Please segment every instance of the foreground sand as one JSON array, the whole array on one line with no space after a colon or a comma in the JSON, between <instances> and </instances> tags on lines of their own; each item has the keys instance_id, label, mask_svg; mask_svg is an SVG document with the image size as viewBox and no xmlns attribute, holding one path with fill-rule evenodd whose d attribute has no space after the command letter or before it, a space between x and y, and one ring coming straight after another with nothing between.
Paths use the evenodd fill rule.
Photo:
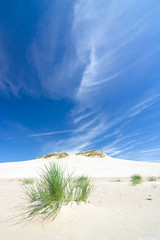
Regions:
<instances>
[{"instance_id":1,"label":"foreground sand","mask_svg":"<svg viewBox=\"0 0 160 240\"><path fill-rule=\"evenodd\" d=\"M0 182L0 239L5 240L18 240L22 239L27 240L29 239L34 240L93 240L156 240L160 239L160 181L154 182L145 182L140 185L133 187L127 178L133 173L140 173L143 177L152 176L160 176L160 164L131 162L109 158L101 159L91 159L72 156L62 161L63 165L67 165L69 169L78 169L76 174L81 174L82 171L94 177L95 190L89 198L90 204L86 204L79 206L75 205L71 206L63 207L60 213L53 222L42 222L40 216L31 222L21 222L20 224L14 225L17 221L14 216L22 214L26 206L26 204L23 199L24 196L21 189L21 182L17 178L28 176L36 176L38 169L43 167L44 159L18 163L0 164L0 173L1 177ZM111 179L117 177L124 177L122 182L111 182Z\"/></svg>"}]
</instances>

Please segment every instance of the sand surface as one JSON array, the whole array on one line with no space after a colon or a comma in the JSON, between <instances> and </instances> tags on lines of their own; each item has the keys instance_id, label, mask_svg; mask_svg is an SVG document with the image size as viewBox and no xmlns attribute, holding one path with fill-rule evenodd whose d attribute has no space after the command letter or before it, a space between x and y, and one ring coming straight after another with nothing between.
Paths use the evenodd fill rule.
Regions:
<instances>
[{"instance_id":1,"label":"sand surface","mask_svg":"<svg viewBox=\"0 0 160 240\"><path fill-rule=\"evenodd\" d=\"M160 163L142 162L117 159L107 156L104 158L93 158L82 156L71 155L68 157L57 160L54 156L48 159L37 159L28 161L18 162L0 163L0 178L16 178L31 177L35 177L39 176L40 171L44 168L44 165L48 165L51 161L58 162L62 166L66 168L70 172L75 171L75 175L80 175L85 173L91 177L98 178L129 177L134 174L139 174L144 177L151 176L155 176L160 177Z\"/></svg>"},{"instance_id":2,"label":"sand surface","mask_svg":"<svg viewBox=\"0 0 160 240\"><path fill-rule=\"evenodd\" d=\"M17 163L0 163L0 239L5 240L54 240L143 240L156 240L160 239L160 181L152 182L145 181L141 184L136 186L132 186L128 179L133 173L140 173L143 177L152 176L160 177L160 164L156 163L142 163L115 159L108 157L102 159L98 158L90 158L78 156L72 156L59 161L62 165L67 167L68 171L75 170L76 175L80 175L82 172L92 176L94 180L95 189L89 197L89 203L82 205L75 205L63 207L60 213L53 222L42 222L42 218L38 217L29 222L22 222L15 225L17 222L16 216L23 213L26 209L26 205L21 187L21 182L17 178L28 177L34 177L38 175L39 169L44 167L44 163L48 163L51 161L58 161L53 158L49 160L40 159ZM123 182L112 182L111 179L121 178Z\"/></svg>"}]
</instances>

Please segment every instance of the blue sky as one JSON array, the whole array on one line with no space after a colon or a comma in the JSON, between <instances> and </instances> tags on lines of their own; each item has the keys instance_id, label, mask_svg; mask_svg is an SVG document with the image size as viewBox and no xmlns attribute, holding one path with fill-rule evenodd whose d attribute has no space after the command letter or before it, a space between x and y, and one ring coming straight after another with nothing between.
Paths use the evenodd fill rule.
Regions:
<instances>
[{"instance_id":1,"label":"blue sky","mask_svg":"<svg viewBox=\"0 0 160 240\"><path fill-rule=\"evenodd\" d=\"M102 1L92 0L66 0L62 1L54 0L30 0L26 1L22 0L10 1L0 1L0 157L0 162L28 160L55 151L66 151L72 153L90 149L102 149L109 155L114 157L139 161L149 161L160 162L160 14L160 0L125 0L121 1L115 0Z\"/></svg>"}]
</instances>

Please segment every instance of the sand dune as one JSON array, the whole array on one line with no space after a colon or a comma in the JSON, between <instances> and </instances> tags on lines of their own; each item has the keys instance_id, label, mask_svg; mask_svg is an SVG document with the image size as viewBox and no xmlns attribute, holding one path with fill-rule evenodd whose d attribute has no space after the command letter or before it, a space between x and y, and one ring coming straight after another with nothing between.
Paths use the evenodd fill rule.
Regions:
<instances>
[{"instance_id":1,"label":"sand dune","mask_svg":"<svg viewBox=\"0 0 160 240\"><path fill-rule=\"evenodd\" d=\"M12 163L0 163L0 239L5 240L29 240L91 240L156 240L160 239L160 182L144 182L137 186L132 187L129 181L120 182L109 182L113 178L127 178L136 173L140 174L144 177L151 176L160 176L160 163L144 163L115 159L110 157L102 158L90 158L72 155L66 158L58 160L54 158L48 159L38 159L29 161ZM26 204L23 199L24 196L21 189L21 182L16 178L31 177L36 177L42 167L52 161L56 162L58 161L70 171L75 170L75 174L79 175L84 172L94 178L95 190L89 198L90 204L67 206L63 207L60 213L53 222L46 222L42 223L42 219L38 217L31 222L22 222L14 226L17 220L13 217L23 213Z\"/></svg>"},{"instance_id":2,"label":"sand dune","mask_svg":"<svg viewBox=\"0 0 160 240\"><path fill-rule=\"evenodd\" d=\"M133 174L139 174L144 177L151 176L160 176L160 163L142 162L117 159L107 156L104 158L93 158L82 156L71 155L68 157L57 160L54 156L48 159L37 159L28 161L18 162L0 163L0 178L15 178L30 177L34 177L38 176L40 171L44 166L51 162L59 162L60 164L68 169L68 171L74 171L78 175L85 173L90 176L95 178L99 178L125 177L129 177Z\"/></svg>"}]
</instances>

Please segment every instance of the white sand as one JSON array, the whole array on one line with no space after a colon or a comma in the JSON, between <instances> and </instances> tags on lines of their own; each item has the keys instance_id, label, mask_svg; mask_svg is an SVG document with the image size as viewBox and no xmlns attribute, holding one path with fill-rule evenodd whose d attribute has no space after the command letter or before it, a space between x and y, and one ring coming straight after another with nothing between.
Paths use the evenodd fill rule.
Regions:
<instances>
[{"instance_id":1,"label":"white sand","mask_svg":"<svg viewBox=\"0 0 160 240\"><path fill-rule=\"evenodd\" d=\"M35 177L39 175L40 170L44 168L44 165L49 163L53 161L58 162L64 167L65 167L70 171L75 171L76 175L80 175L84 173L92 177L96 178L129 177L134 174L139 174L144 177L151 176L160 176L160 163L142 162L117 159L107 156L104 158L92 158L81 156L71 155L68 157L57 160L54 156L49 159L37 159L28 161L18 162L0 163L0 178L14 178L31 177Z\"/></svg>"},{"instance_id":2,"label":"white sand","mask_svg":"<svg viewBox=\"0 0 160 240\"><path fill-rule=\"evenodd\" d=\"M45 222L42 224L40 216L36 218L31 222L23 223L16 225L11 225L16 222L14 217L18 214L22 214L23 210L26 205L24 202L20 182L11 178L33 177L38 176L38 172L43 168L45 164L51 161L58 161L53 158L49 160L45 159L40 159L23 162L11 163L0 163L0 239L3 240L81 240L156 240L160 239L160 181L154 182L145 182L140 185L133 187L130 182L109 182L109 178L118 178L129 177L133 174L140 174L144 177L151 176L160 176L160 163L147 163L121 160L108 157L104 158L90 158L79 156L71 156L64 159L59 160L63 166L67 166L69 171L76 170L76 174L86 173L94 178L95 190L91 195L89 199L90 203L80 206L75 205L63 207L60 213L53 222Z\"/></svg>"}]
</instances>

